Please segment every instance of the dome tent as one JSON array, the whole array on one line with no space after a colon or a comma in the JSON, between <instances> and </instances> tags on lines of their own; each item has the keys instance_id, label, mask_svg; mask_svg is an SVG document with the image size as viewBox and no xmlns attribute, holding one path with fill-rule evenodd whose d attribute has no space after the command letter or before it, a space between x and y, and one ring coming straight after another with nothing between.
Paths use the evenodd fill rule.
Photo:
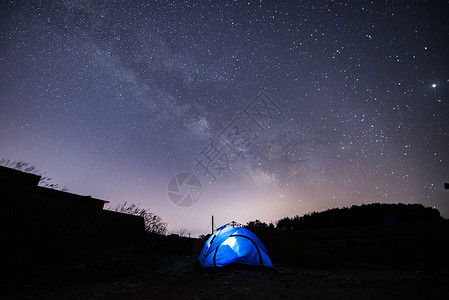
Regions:
<instances>
[{"instance_id":1,"label":"dome tent","mask_svg":"<svg viewBox=\"0 0 449 300\"><path fill-rule=\"evenodd\" d=\"M253 266L257 266L273 268L273 266L266 249L262 242L249 230L241 227L230 227L226 225L217 229L208 239L204 245L198 259L202 268L213 267L223 267L233 263Z\"/></svg>"}]
</instances>

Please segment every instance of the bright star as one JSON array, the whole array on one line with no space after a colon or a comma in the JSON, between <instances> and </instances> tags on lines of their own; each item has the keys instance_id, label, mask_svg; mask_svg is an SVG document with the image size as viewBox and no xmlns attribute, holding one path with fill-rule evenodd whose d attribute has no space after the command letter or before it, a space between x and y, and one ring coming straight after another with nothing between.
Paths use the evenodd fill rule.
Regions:
<instances>
[{"instance_id":1,"label":"bright star","mask_svg":"<svg viewBox=\"0 0 449 300\"><path fill-rule=\"evenodd\" d=\"M436 88L437 84L433 83L435 84L432 84L432 88Z\"/></svg>"}]
</instances>

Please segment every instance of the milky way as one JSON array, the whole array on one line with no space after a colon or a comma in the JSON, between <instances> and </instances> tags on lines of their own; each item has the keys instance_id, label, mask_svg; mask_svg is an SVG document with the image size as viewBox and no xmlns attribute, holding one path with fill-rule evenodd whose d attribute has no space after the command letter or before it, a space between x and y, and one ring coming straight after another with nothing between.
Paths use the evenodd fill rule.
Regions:
<instances>
[{"instance_id":1,"label":"milky way","mask_svg":"<svg viewBox=\"0 0 449 300\"><path fill-rule=\"evenodd\" d=\"M267 222L298 214L365 203L419 203L439 209L444 217L449 217L449 191L442 185L449 180L449 46L448 5L442 1L427 3L420 1L358 1L350 4L330 1L68 1L3 1L0 5L0 158L27 162L34 165L74 193L89 195L111 201L112 206L127 200L153 210L169 223L169 230L177 231L184 227L194 235L205 233L211 214L220 225L233 220L243 223L257 218ZM167 194L167 185L174 175L182 172L195 175L202 184L201 196L193 206L180 207L172 203ZM233 144L229 131L246 129L240 141ZM214 161L203 160L220 143ZM264 117L255 117L254 110L258 108Z\"/></svg>"}]
</instances>

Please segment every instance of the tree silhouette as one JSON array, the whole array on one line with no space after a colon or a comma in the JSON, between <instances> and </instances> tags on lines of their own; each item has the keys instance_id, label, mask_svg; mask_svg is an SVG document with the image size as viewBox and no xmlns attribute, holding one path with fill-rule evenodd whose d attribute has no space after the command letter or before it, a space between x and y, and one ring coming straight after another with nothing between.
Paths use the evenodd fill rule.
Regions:
<instances>
[{"instance_id":1,"label":"tree silhouette","mask_svg":"<svg viewBox=\"0 0 449 300\"><path fill-rule=\"evenodd\" d=\"M273 222L268 224L257 219L253 221L249 221L244 227L252 231L271 230L275 229Z\"/></svg>"},{"instance_id":2,"label":"tree silhouette","mask_svg":"<svg viewBox=\"0 0 449 300\"><path fill-rule=\"evenodd\" d=\"M344 227L359 226L372 226L393 223L402 223L441 219L440 213L437 209L426 207L420 204L388 204L374 203L372 204L339 208L334 208L321 212L314 212L306 214L302 216L287 217L279 220L276 225L276 229L283 230L299 230L318 229Z\"/></svg>"}]
</instances>

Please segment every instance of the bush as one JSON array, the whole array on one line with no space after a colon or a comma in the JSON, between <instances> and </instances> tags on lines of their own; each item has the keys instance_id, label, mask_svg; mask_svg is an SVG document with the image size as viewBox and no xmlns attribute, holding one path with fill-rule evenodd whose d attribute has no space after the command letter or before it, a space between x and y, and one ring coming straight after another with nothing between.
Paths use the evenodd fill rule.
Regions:
<instances>
[{"instance_id":1,"label":"bush","mask_svg":"<svg viewBox=\"0 0 449 300\"><path fill-rule=\"evenodd\" d=\"M51 182L52 180L53 179L47 176L44 176L45 172L43 172L39 171L36 167L24 162L11 161L8 159L1 158L3 159L0 159L0 166L2 166L23 172L32 174L40 176L41 178L38 185L42 187L58 190L65 192L69 191L68 190L66 186L62 187L55 183Z\"/></svg>"},{"instance_id":2,"label":"bush","mask_svg":"<svg viewBox=\"0 0 449 300\"><path fill-rule=\"evenodd\" d=\"M136 204L129 204L126 202L122 203L124 204L120 204L115 207L116 208L108 207L106 209L122 213L139 216L144 218L145 231L149 233L158 234L165 234L167 231L167 223L163 222L162 218L149 210L150 209L141 208Z\"/></svg>"}]
</instances>

